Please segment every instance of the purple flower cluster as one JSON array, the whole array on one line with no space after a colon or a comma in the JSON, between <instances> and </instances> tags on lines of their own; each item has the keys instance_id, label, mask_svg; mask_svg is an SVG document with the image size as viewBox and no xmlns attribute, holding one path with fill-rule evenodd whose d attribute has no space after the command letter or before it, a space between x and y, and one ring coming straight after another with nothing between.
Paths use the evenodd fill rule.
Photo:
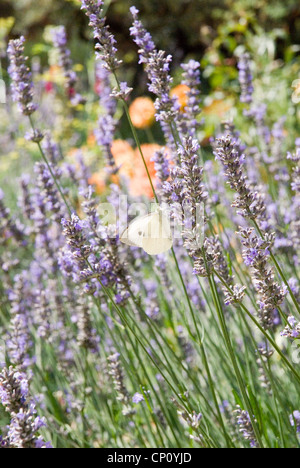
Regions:
<instances>
[{"instance_id":1,"label":"purple flower cluster","mask_svg":"<svg viewBox=\"0 0 300 468\"><path fill-rule=\"evenodd\" d=\"M201 82L200 79L200 62L193 60L189 60L186 64L182 64L181 67L183 70L183 79L182 84L186 85L189 89L187 93L187 103L184 109L182 120L186 128L186 132L195 139L197 131L200 126L199 122L198 117L200 113L200 93L199 86Z\"/></svg>"},{"instance_id":2,"label":"purple flower cluster","mask_svg":"<svg viewBox=\"0 0 300 468\"><path fill-rule=\"evenodd\" d=\"M292 427L296 427L297 434L300 434L300 411L296 410L290 416L290 423Z\"/></svg>"},{"instance_id":3,"label":"purple flower cluster","mask_svg":"<svg viewBox=\"0 0 300 468\"><path fill-rule=\"evenodd\" d=\"M172 81L170 74L170 64L172 60L171 55L167 55L164 51L156 49L150 34L144 28L138 17L139 10L132 6L131 11L134 21L130 31L134 41L138 46L139 59L140 63L144 63L146 72L148 77L148 87L149 91L156 95L155 105L156 111L156 118L160 123L169 147L176 153L176 148L174 134L176 123L179 123L179 105L174 98L170 97L170 88Z\"/></svg>"},{"instance_id":4,"label":"purple flower cluster","mask_svg":"<svg viewBox=\"0 0 300 468\"><path fill-rule=\"evenodd\" d=\"M122 405L122 414L126 416L132 416L136 411L132 408L131 401L128 391L125 384L123 372L120 360L120 356L118 352L108 357L109 367L109 375L111 376L115 391L117 395L117 399ZM137 402L132 399L133 403Z\"/></svg>"},{"instance_id":5,"label":"purple flower cluster","mask_svg":"<svg viewBox=\"0 0 300 468\"><path fill-rule=\"evenodd\" d=\"M10 65L8 71L12 81L11 87L13 100L18 103L20 112L29 116L35 112L37 108L37 105L33 103L33 91L32 76L26 63L27 59L24 55L24 47L25 39L22 35L19 39L11 40L9 43L7 51L10 62Z\"/></svg>"},{"instance_id":6,"label":"purple flower cluster","mask_svg":"<svg viewBox=\"0 0 300 468\"><path fill-rule=\"evenodd\" d=\"M281 336L288 337L292 339L296 339L300 337L300 322L297 321L294 316L289 316L287 320L288 320L288 324L285 328L281 333Z\"/></svg>"},{"instance_id":7,"label":"purple flower cluster","mask_svg":"<svg viewBox=\"0 0 300 468\"><path fill-rule=\"evenodd\" d=\"M89 19L89 24L92 28L94 32L94 39L97 41L96 46L96 55L103 64L104 67L111 72L114 72L120 66L122 62L116 58L117 49L115 48L116 41L112 34L109 31L109 27L105 23L106 19L103 16L103 8L104 2L101 0L81 0L82 6L81 8L84 9Z\"/></svg>"},{"instance_id":8,"label":"purple flower cluster","mask_svg":"<svg viewBox=\"0 0 300 468\"><path fill-rule=\"evenodd\" d=\"M238 64L239 76L239 80L241 88L241 102L248 104L252 102L253 86L252 82L253 80L252 74L250 68L250 56L248 53L244 53L239 59Z\"/></svg>"},{"instance_id":9,"label":"purple flower cluster","mask_svg":"<svg viewBox=\"0 0 300 468\"><path fill-rule=\"evenodd\" d=\"M85 102L83 98L80 94L76 92L75 88L77 81L77 77L76 73L73 69L73 64L71 58L71 53L67 46L67 38L65 28L64 26L59 26L52 29L51 34L51 38L54 45L59 51L59 60L58 64L62 69L64 74L65 82L65 86L67 93L68 97L73 105L81 104Z\"/></svg>"},{"instance_id":10,"label":"purple flower cluster","mask_svg":"<svg viewBox=\"0 0 300 468\"><path fill-rule=\"evenodd\" d=\"M238 209L238 213L244 217L252 219L261 219L265 220L266 216L266 209L263 196L262 194L255 190L253 191L247 179L247 177L243 172L243 165L244 155L242 155L238 152L236 142L230 135L228 135L217 140L215 150L216 159L222 163L224 169L224 173L229 185L237 194L236 198L232 206Z\"/></svg>"},{"instance_id":11,"label":"purple flower cluster","mask_svg":"<svg viewBox=\"0 0 300 468\"><path fill-rule=\"evenodd\" d=\"M25 233L23 227L17 219L16 221L10 216L10 211L5 205L3 200L4 198L4 194L0 187L0 244L4 244L8 239L12 238L19 243L25 243Z\"/></svg>"},{"instance_id":12,"label":"purple flower cluster","mask_svg":"<svg viewBox=\"0 0 300 468\"><path fill-rule=\"evenodd\" d=\"M25 273L15 276L14 281L14 287L7 293L11 304L11 314L10 329L8 333L7 344L7 351L11 362L20 369L27 369L32 364L31 351L33 345L30 330L30 317L29 312L31 305L32 297L29 291L29 285Z\"/></svg>"},{"instance_id":13,"label":"purple flower cluster","mask_svg":"<svg viewBox=\"0 0 300 468\"><path fill-rule=\"evenodd\" d=\"M11 420L7 431L6 444L11 448L51 448L51 444L44 441L42 437L38 434L39 430L46 425L45 420L36 415L36 410L35 403L29 399L29 383L27 377L12 367L2 369L0 373L0 400L5 409L11 415Z\"/></svg>"},{"instance_id":14,"label":"purple flower cluster","mask_svg":"<svg viewBox=\"0 0 300 468\"><path fill-rule=\"evenodd\" d=\"M207 198L207 193L203 184L202 178L203 174L203 168L198 165L198 156L199 144L197 140L188 136L178 150L178 158L181 164L172 171L172 182L165 182L163 189L165 198L173 203L177 209L177 215L183 229L182 233L184 241L184 246L186 247L189 254L194 260L195 264L195 274L203 274L204 263L205 264L202 253L202 247L204 240L202 234L204 227L204 217L201 213L205 202Z\"/></svg>"},{"instance_id":15,"label":"purple flower cluster","mask_svg":"<svg viewBox=\"0 0 300 468\"><path fill-rule=\"evenodd\" d=\"M150 57L150 54L155 51L155 45L152 39L151 35L143 26L141 22L138 18L139 10L134 6L130 8L130 12L133 18L133 23L130 29L130 33L134 38L135 42L140 50L138 50L139 56L139 63L147 63Z\"/></svg>"},{"instance_id":16,"label":"purple flower cluster","mask_svg":"<svg viewBox=\"0 0 300 468\"><path fill-rule=\"evenodd\" d=\"M249 441L250 443L251 448L255 448L258 446L251 421L249 415L248 411L242 410L238 405L236 411L235 409L236 420L239 430L245 440Z\"/></svg>"},{"instance_id":17,"label":"purple flower cluster","mask_svg":"<svg viewBox=\"0 0 300 468\"><path fill-rule=\"evenodd\" d=\"M110 80L110 72L105 67L103 63L98 61L96 64L96 78L98 90L100 107L102 108L102 112L99 117L98 122L98 126L95 131L95 135L98 145L102 148L109 174L114 174L118 172L111 150L111 147L116 129L117 122L114 117L116 109L116 99L113 98L111 94L112 92Z\"/></svg>"},{"instance_id":18,"label":"purple flower cluster","mask_svg":"<svg viewBox=\"0 0 300 468\"><path fill-rule=\"evenodd\" d=\"M246 265L251 266L253 282L259 297L258 306L259 304L259 315L262 325L266 328L273 327L275 323L276 309L282 304L287 293L286 288L279 285L275 280L273 271L269 264L269 250L274 240L272 235L268 241L267 238L267 234L265 240L259 239L256 235L253 228L246 229L240 228L239 234L244 248L243 253L243 257Z\"/></svg>"},{"instance_id":19,"label":"purple flower cluster","mask_svg":"<svg viewBox=\"0 0 300 468\"><path fill-rule=\"evenodd\" d=\"M37 184L40 190L41 195L46 203L45 209L51 213L54 219L59 225L64 215L65 211L65 207L59 197L58 192L49 169L45 163L36 163L35 167L35 171L37 175ZM54 172L57 179L61 178L61 172L56 166L52 168Z\"/></svg>"},{"instance_id":20,"label":"purple flower cluster","mask_svg":"<svg viewBox=\"0 0 300 468\"><path fill-rule=\"evenodd\" d=\"M290 161L292 165L291 182L291 189L294 195L292 199L292 206L288 213L289 213L289 219L286 220L290 223L289 233L289 237L292 243L293 247L297 254L299 260L300 258L300 199L300 150L299 146L296 150L295 154L288 153L288 161Z\"/></svg>"}]
</instances>

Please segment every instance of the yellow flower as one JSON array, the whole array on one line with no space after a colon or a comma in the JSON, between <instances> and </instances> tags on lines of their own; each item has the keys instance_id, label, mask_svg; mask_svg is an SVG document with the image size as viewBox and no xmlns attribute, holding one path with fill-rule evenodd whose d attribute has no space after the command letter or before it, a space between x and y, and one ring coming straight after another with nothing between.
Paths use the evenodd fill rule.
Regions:
<instances>
[{"instance_id":1,"label":"yellow flower","mask_svg":"<svg viewBox=\"0 0 300 468\"><path fill-rule=\"evenodd\" d=\"M180 111L184 111L188 101L188 93L190 90L190 89L187 85L181 84L173 88L170 93L171 97L176 97L179 103L180 107Z\"/></svg>"},{"instance_id":2,"label":"yellow flower","mask_svg":"<svg viewBox=\"0 0 300 468\"><path fill-rule=\"evenodd\" d=\"M137 97L132 103L129 108L129 112L133 125L137 128L142 129L150 127L153 123L155 118L155 109L154 104L149 97Z\"/></svg>"},{"instance_id":3,"label":"yellow flower","mask_svg":"<svg viewBox=\"0 0 300 468\"><path fill-rule=\"evenodd\" d=\"M209 115L216 116L222 118L232 107L232 102L228 100L216 99L215 99L208 105L203 108L203 112L205 115Z\"/></svg>"},{"instance_id":4,"label":"yellow flower","mask_svg":"<svg viewBox=\"0 0 300 468\"><path fill-rule=\"evenodd\" d=\"M294 91L292 95L292 102L296 104L298 104L300 101L300 79L296 79L298 80L294 80L292 84L292 88L294 88Z\"/></svg>"}]
</instances>

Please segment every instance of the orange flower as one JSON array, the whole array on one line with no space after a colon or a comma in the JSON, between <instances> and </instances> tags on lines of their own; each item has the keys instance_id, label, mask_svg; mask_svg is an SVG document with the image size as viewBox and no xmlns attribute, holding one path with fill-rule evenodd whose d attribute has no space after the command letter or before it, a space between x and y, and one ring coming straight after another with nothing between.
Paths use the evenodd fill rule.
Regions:
<instances>
[{"instance_id":1,"label":"orange flower","mask_svg":"<svg viewBox=\"0 0 300 468\"><path fill-rule=\"evenodd\" d=\"M203 112L204 114L209 115L217 116L221 118L222 117L232 108L232 102L228 100L224 100L220 99L218 100L216 99L212 101L210 105L204 107Z\"/></svg>"},{"instance_id":2,"label":"orange flower","mask_svg":"<svg viewBox=\"0 0 300 468\"><path fill-rule=\"evenodd\" d=\"M91 134L90 132L87 138L87 146L90 147L94 147L96 143L96 139L94 133L95 132L91 132Z\"/></svg>"},{"instance_id":3,"label":"orange flower","mask_svg":"<svg viewBox=\"0 0 300 468\"><path fill-rule=\"evenodd\" d=\"M133 176L134 170L134 162L135 154L134 150L128 142L124 140L118 139L119 140L114 140L111 147L111 151L115 161L116 166L120 168L119 172L124 175L130 178Z\"/></svg>"},{"instance_id":4,"label":"orange flower","mask_svg":"<svg viewBox=\"0 0 300 468\"><path fill-rule=\"evenodd\" d=\"M154 196L143 162L138 147L135 151L134 168L134 174L130 181L130 192L135 196L139 196L144 195L150 198ZM151 160L157 150L161 149L161 146L157 144L142 144L141 148L150 176L154 186L155 186L156 182L156 174L154 166L154 162Z\"/></svg>"},{"instance_id":5,"label":"orange flower","mask_svg":"<svg viewBox=\"0 0 300 468\"><path fill-rule=\"evenodd\" d=\"M172 97L176 97L179 103L180 107L180 111L184 111L185 106L186 107L188 99L188 94L187 94L190 90L190 89L187 85L181 84L179 85L178 85L171 90L170 95Z\"/></svg>"},{"instance_id":6,"label":"orange flower","mask_svg":"<svg viewBox=\"0 0 300 468\"><path fill-rule=\"evenodd\" d=\"M133 124L136 128L143 129L149 127L153 124L155 117L155 109L154 104L149 97L140 97L135 99L132 103L129 108L129 113Z\"/></svg>"},{"instance_id":7,"label":"orange flower","mask_svg":"<svg viewBox=\"0 0 300 468\"><path fill-rule=\"evenodd\" d=\"M134 196L145 196L151 198L154 196L141 156L138 147L134 150L129 143L124 140L115 140L112 145L111 150L117 166L120 167L119 174L127 177L128 179L130 193ZM151 160L155 153L157 151L163 147L157 144L142 144L141 149L154 187L156 183L156 173L153 160L152 162ZM106 181L105 171L101 171L93 174L89 179L89 183L95 186L96 193L101 194L105 191ZM119 180L118 175L110 177L112 182L118 184Z\"/></svg>"},{"instance_id":8,"label":"orange flower","mask_svg":"<svg viewBox=\"0 0 300 468\"><path fill-rule=\"evenodd\" d=\"M88 181L91 186L92 184L95 188L95 191L97 195L101 195L105 190L106 185L105 180L105 176L103 171L98 172L94 173L91 176Z\"/></svg>"}]
</instances>

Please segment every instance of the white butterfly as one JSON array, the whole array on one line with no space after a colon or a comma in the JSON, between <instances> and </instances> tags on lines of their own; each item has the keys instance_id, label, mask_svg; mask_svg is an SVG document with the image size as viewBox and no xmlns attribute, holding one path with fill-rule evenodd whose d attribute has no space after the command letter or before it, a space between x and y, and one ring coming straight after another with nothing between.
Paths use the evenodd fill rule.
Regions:
<instances>
[{"instance_id":1,"label":"white butterfly","mask_svg":"<svg viewBox=\"0 0 300 468\"><path fill-rule=\"evenodd\" d=\"M120 238L121 242L131 246L135 246L143 248L149 255L158 255L172 248L173 242L170 223L166 215L165 215L160 208L159 210L144 216L139 217L133 220L126 229L125 229Z\"/></svg>"}]
</instances>

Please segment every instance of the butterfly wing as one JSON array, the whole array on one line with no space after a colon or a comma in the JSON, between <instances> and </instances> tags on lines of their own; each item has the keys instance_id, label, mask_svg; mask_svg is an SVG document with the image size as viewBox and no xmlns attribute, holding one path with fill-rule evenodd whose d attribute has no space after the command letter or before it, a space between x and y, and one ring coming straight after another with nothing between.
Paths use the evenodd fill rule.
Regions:
<instances>
[{"instance_id":1,"label":"butterfly wing","mask_svg":"<svg viewBox=\"0 0 300 468\"><path fill-rule=\"evenodd\" d=\"M149 214L150 218L147 223L145 233L142 239L142 248L150 255L157 255L167 251L172 247L173 243L170 224L168 218L161 212L156 212Z\"/></svg>"},{"instance_id":2,"label":"butterfly wing","mask_svg":"<svg viewBox=\"0 0 300 468\"><path fill-rule=\"evenodd\" d=\"M147 230L147 226L151 218L151 214L146 214L148 215L138 217L132 221L124 231L119 240L127 245L132 246L142 247L142 241L145 234Z\"/></svg>"}]
</instances>

